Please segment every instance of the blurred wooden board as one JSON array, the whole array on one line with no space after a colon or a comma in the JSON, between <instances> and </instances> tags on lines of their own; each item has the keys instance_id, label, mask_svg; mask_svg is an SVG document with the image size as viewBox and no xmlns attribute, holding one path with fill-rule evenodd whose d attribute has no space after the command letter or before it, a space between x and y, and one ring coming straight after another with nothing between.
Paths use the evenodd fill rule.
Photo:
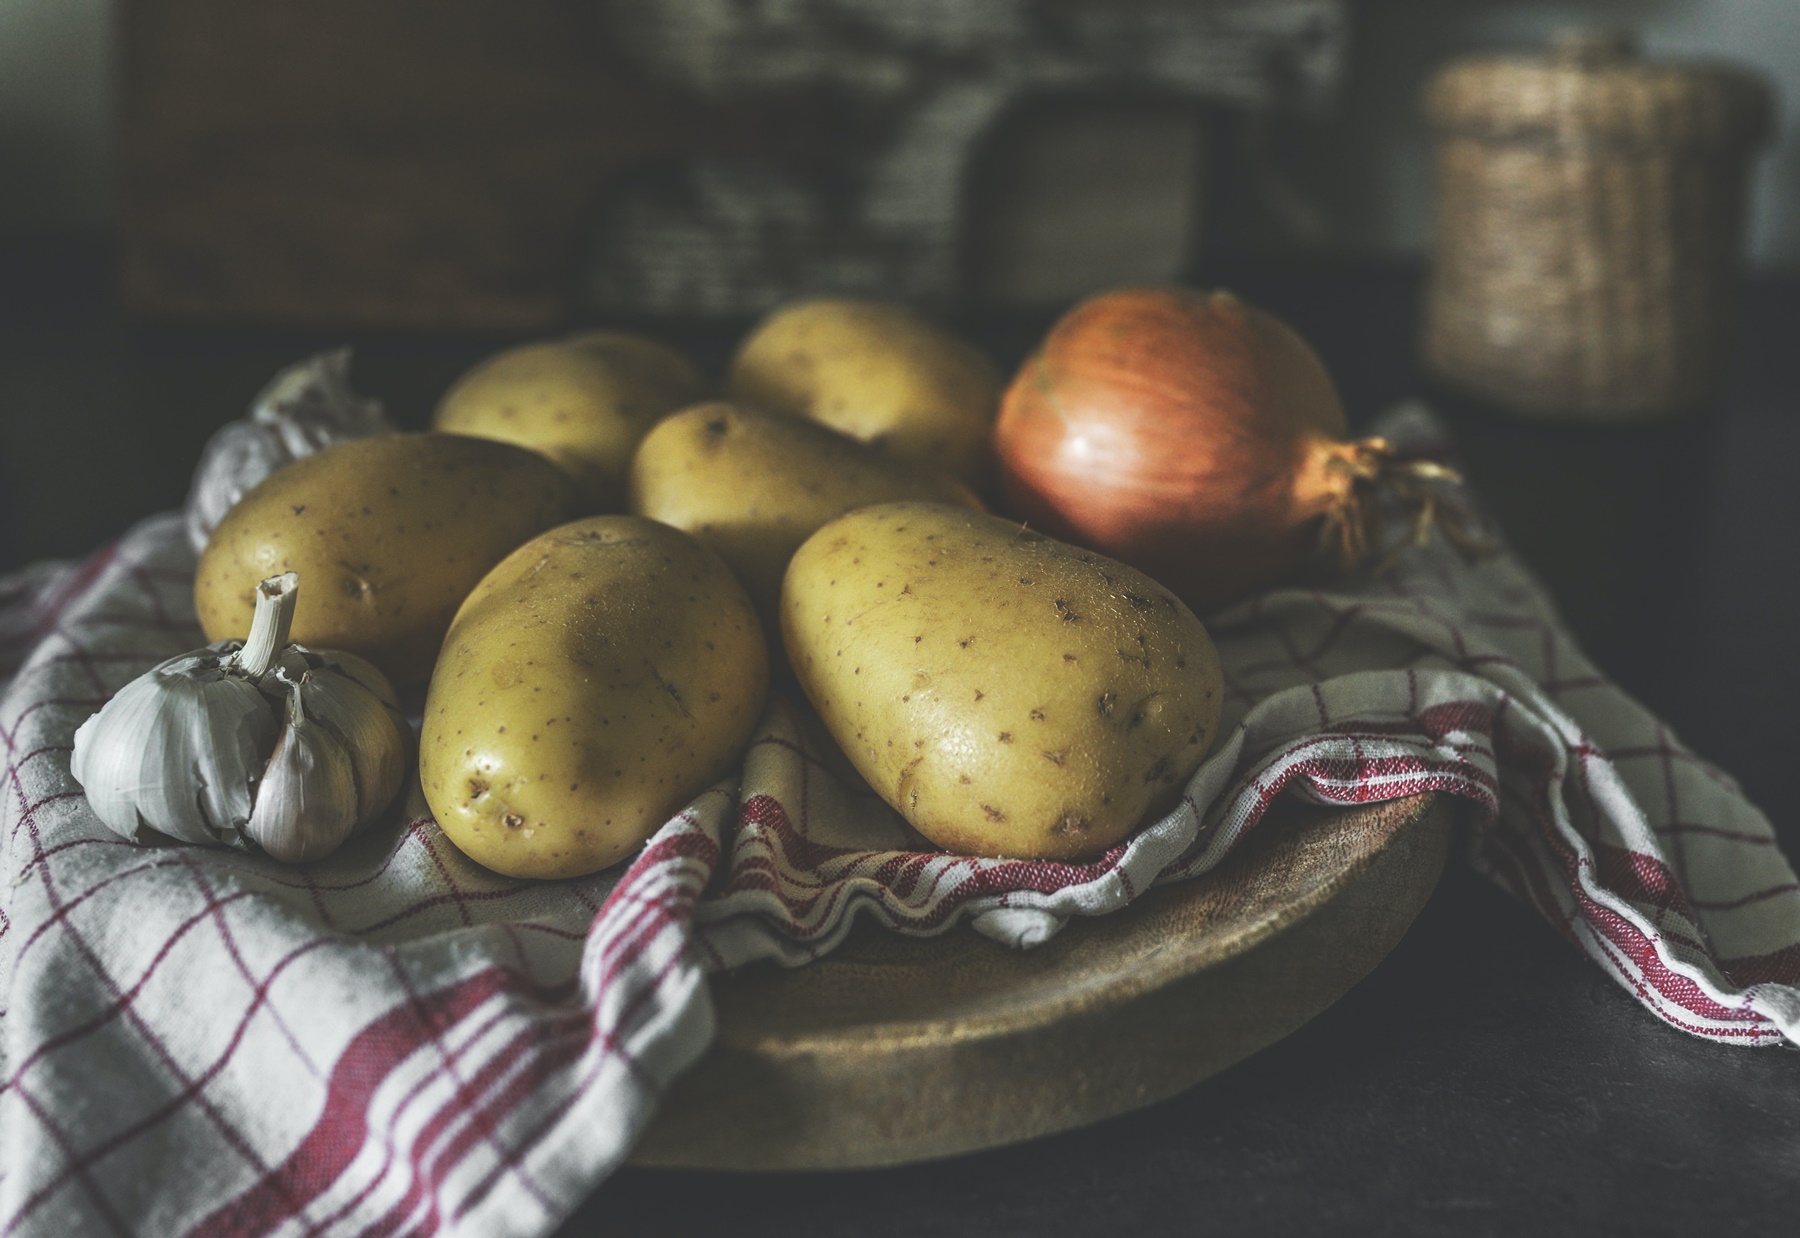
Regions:
<instances>
[{"instance_id":1,"label":"blurred wooden board","mask_svg":"<svg viewBox=\"0 0 1800 1238\"><path fill-rule=\"evenodd\" d=\"M717 1170L811 1170L895 1165L1004 1145L1099 1121L1174 1095L1293 1032L1349 990L1393 948L1427 900L1443 869L1451 837L1452 804L1442 797L1422 796L1345 811L1323 811L1282 800L1238 854L1200 879L1150 891L1117 914L1074 922L1043 948L1018 953L961 927L938 939L906 939L872 927L859 928L837 952L798 970L756 966L714 979L719 1035L701 1062L676 1083L632 1158L637 1165Z\"/></svg>"},{"instance_id":2,"label":"blurred wooden board","mask_svg":"<svg viewBox=\"0 0 1800 1238\"><path fill-rule=\"evenodd\" d=\"M1201 109L1274 106L1326 97L1346 61L1348 0L1139 0L1122 11L1061 0L976 0L927 7L834 0L764 3L664 0L135 0L122 6L123 290L128 307L148 314L340 328L370 326L537 331L585 314L690 318L750 316L800 294L831 292L911 300L946 310L972 292L1035 304L1123 281L1171 277L1186 255L1196 203ZM971 170L994 165L990 208L974 208ZM1042 103L1071 124L1011 126Z\"/></svg>"},{"instance_id":3,"label":"blurred wooden board","mask_svg":"<svg viewBox=\"0 0 1800 1238\"><path fill-rule=\"evenodd\" d=\"M762 151L769 145L770 108L707 105L630 72L589 5L558 0L307 0L137 0L122 7L125 204L122 273L125 301L136 309L166 314L308 323L528 329L547 327L567 315L577 279L575 260L600 192L621 171L649 160L705 150Z\"/></svg>"}]
</instances>

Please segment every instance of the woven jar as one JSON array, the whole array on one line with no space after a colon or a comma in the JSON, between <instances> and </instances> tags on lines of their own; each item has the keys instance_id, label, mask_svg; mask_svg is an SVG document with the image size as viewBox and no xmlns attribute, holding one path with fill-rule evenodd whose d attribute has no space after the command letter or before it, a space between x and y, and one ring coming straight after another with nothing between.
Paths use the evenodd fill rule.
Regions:
<instances>
[{"instance_id":1,"label":"woven jar","mask_svg":"<svg viewBox=\"0 0 1800 1238\"><path fill-rule=\"evenodd\" d=\"M1622 35L1562 35L1544 57L1484 58L1455 63L1438 74L1427 89L1426 112L1437 135L1437 238L1427 298L1423 348L1427 369L1454 388L1516 412L1613 420L1677 413L1703 405L1718 391L1736 316L1747 171L1751 154L1769 129L1770 92L1752 76L1726 67L1641 61Z\"/></svg>"}]
</instances>

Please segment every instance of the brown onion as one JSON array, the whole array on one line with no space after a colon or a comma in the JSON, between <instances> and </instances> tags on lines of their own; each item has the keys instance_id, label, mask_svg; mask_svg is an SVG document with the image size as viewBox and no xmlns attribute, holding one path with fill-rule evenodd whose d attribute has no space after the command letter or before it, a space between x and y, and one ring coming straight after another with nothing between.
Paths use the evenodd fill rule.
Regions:
<instances>
[{"instance_id":1,"label":"brown onion","mask_svg":"<svg viewBox=\"0 0 1800 1238\"><path fill-rule=\"evenodd\" d=\"M1130 287L1090 298L1065 314L1013 379L1004 397L994 437L1006 496L1015 513L1054 536L1082 543L1137 566L1202 611L1267 587L1286 576L1325 541L1336 543L1347 561L1360 561L1369 546L1370 484L1389 474L1411 480L1446 474L1434 465L1398 464L1381 438L1350 440L1343 408L1329 374L1310 346L1282 322L1226 293ZM1415 514L1428 521L1430 500L1411 490Z\"/></svg>"}]
</instances>

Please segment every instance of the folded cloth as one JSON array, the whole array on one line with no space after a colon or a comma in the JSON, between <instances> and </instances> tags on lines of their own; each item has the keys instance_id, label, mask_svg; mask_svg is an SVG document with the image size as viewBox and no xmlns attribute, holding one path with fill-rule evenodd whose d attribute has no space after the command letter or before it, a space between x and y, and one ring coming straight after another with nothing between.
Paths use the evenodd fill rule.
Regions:
<instances>
[{"instance_id":1,"label":"folded cloth","mask_svg":"<svg viewBox=\"0 0 1800 1238\"><path fill-rule=\"evenodd\" d=\"M52 629L63 608L70 602L75 591L90 583L96 567L81 571L82 564L48 561L30 566L14 574L0 578L0 694L4 694L14 674L38 644Z\"/></svg>"},{"instance_id":2,"label":"folded cloth","mask_svg":"<svg viewBox=\"0 0 1800 1238\"><path fill-rule=\"evenodd\" d=\"M1663 724L1598 673L1562 630L1547 599L1509 555L1471 563L1436 542L1410 549L1351 590L1278 590L1212 617L1230 695L1221 740L1174 811L1091 864L983 860L932 852L850 774L798 702L774 702L734 784L714 787L663 827L625 871L545 884L500 879L463 858L419 806L320 864L294 869L239 851L129 845L93 817L68 769L73 730L120 686L158 660L201 643L190 602L194 560L176 516L149 520L85 563L0 582L0 635L39 634L0 703L6 775L0 969L6 1000L0 1104L0 1221L6 1232L546 1234L625 1157L669 1081L704 1051L714 1028L706 974L760 958L800 965L837 945L858 913L910 934L940 933L960 921L1024 947L1044 939L1071 916L1105 914L1151 885L1205 872L1245 837L1280 790L1323 804L1355 804L1434 790L1473 802L1470 861L1538 910L1659 1018L1696 1035L1745 1046L1800 1038L1800 892L1765 820L1730 779L1683 748ZM1430 431L1416 416L1382 428L1403 445Z\"/></svg>"}]
</instances>

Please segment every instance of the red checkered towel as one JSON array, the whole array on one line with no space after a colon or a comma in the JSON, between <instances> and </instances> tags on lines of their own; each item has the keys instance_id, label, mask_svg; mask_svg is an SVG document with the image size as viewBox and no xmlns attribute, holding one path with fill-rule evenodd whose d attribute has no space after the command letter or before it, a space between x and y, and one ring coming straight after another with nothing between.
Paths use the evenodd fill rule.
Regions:
<instances>
[{"instance_id":1,"label":"red checkered towel","mask_svg":"<svg viewBox=\"0 0 1800 1238\"><path fill-rule=\"evenodd\" d=\"M554 884L503 880L467 862L423 814L374 831L324 863L295 869L237 851L128 845L92 816L68 770L73 730L115 690L158 660L201 643L190 602L194 561L176 517L151 519L87 562L0 581L0 678L17 668L0 701L4 769L0 974L6 998L0 1102L0 1228L31 1234L545 1234L623 1159L669 1081L706 1049L713 1028L706 973L763 957L798 965L834 947L859 911L906 933L939 933L959 921L1022 946L1043 940L1072 915L1105 914L1150 885L1205 871L1245 836L1282 789L1320 803L1359 803L1432 790L1472 801L1471 862L1532 905L1660 1019L1727 1044L1800 1039L1800 890L1764 819L1731 780L1684 749L1660 722L1600 675L1560 629L1548 601L1508 556L1469 565L1440 545L1413 550L1351 592L1281 590L1212 617L1230 689L1224 738L1173 813L1090 865L988 861L931 852L850 776L795 703L775 702L736 784L711 789L665 826L626 870Z\"/></svg>"}]
</instances>

